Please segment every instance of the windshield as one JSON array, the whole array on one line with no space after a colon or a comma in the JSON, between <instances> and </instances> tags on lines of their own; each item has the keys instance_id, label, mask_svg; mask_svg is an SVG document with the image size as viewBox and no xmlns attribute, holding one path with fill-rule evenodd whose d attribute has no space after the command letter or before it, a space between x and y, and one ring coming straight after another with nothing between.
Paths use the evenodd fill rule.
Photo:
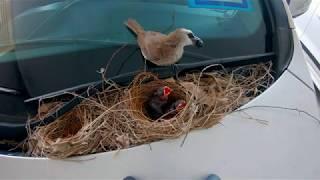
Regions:
<instances>
[{"instance_id":1,"label":"windshield","mask_svg":"<svg viewBox=\"0 0 320 180\"><path fill-rule=\"evenodd\" d=\"M25 1L17 0L13 0L11 5L13 10L13 41L17 44L28 42L44 40L49 41L70 41L75 40L102 43L106 45L110 45L126 43L135 44L135 38L127 29L123 23L129 18L135 18L145 29L167 33L177 28L181 27L190 29L205 41L206 45L203 49L196 49L197 53L204 54L211 57L228 57L242 55L261 53L266 52L266 25L265 25L260 1L254 0L249 2L251 6L246 9L230 9L230 6L214 7L191 7L191 0L116 0L118 1L108 0L104 1L98 0L56 0L52 1L32 0ZM239 0L232 0L239 3ZM195 50L189 48L191 52Z\"/></svg>"},{"instance_id":2,"label":"windshield","mask_svg":"<svg viewBox=\"0 0 320 180\"><path fill-rule=\"evenodd\" d=\"M2 26L0 36L0 62L14 61L18 63L18 70L21 74L24 83L30 94L38 95L60 89L100 80L101 76L95 72L105 66L112 54L124 44L129 44L114 59L108 71L109 76L138 71L144 67L144 62L137 46L136 37L125 27L124 22L129 18L135 19L147 30L157 31L166 34L178 28L186 28L191 30L204 41L204 48L186 47L184 56L178 63L185 64L204 61L210 59L252 55L265 53L270 51L271 38L268 38L269 29L264 8L263 1L257 0L145 0L54 0L47 1L38 0L11 0L1 4L2 9L1 20ZM44 84L44 72L48 77L46 78L53 79L58 73L61 77L56 85Z\"/></svg>"}]
</instances>

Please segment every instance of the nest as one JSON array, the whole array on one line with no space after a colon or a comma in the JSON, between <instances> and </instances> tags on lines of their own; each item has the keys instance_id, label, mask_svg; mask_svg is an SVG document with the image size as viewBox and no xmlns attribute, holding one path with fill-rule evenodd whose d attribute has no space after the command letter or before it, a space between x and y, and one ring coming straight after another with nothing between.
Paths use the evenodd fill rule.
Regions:
<instances>
[{"instance_id":1,"label":"nest","mask_svg":"<svg viewBox=\"0 0 320 180\"><path fill-rule=\"evenodd\" d=\"M173 102L176 100L185 100L187 103L189 99L188 92L184 87L180 85L176 82L172 80L164 80L158 79L158 77L153 74L149 73L142 73L137 75L133 82L133 86L129 89L127 99L131 99L128 103L128 107L131 111L130 110L130 114L132 118L142 122L140 123L150 123L155 119L150 118L145 108L147 103L149 99L152 95L158 88L166 86L170 87L173 91L168 98L168 103ZM161 121L166 119L165 115L161 118L157 120Z\"/></svg>"},{"instance_id":2,"label":"nest","mask_svg":"<svg viewBox=\"0 0 320 180\"><path fill-rule=\"evenodd\" d=\"M27 154L31 156L37 156L61 159L77 155L83 155L122 149L166 139L170 139L177 138L193 129L199 129L208 128L218 123L222 118L258 95L269 86L274 81L270 73L271 69L271 63L263 63L261 64L249 65L236 68L219 70L209 72L205 71L197 73L186 74L183 78L178 80L170 79L163 80L159 79L153 74L145 72L137 75L132 83L127 87L120 87L115 84L99 93L94 97L87 98L73 110L46 126L37 127L34 131L30 131L29 136L26 142ZM173 117L169 118L162 117L156 121L151 119L146 112L145 107L146 102L155 89L165 85L171 87L173 91L169 98L170 100L183 99L187 102L187 106L181 111Z\"/></svg>"}]
</instances>

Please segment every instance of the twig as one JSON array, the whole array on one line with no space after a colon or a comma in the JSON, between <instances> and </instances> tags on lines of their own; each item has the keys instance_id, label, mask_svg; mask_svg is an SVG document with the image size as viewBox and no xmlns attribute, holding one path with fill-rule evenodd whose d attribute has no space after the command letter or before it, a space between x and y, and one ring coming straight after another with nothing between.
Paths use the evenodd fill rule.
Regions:
<instances>
[{"instance_id":1,"label":"twig","mask_svg":"<svg viewBox=\"0 0 320 180\"><path fill-rule=\"evenodd\" d=\"M315 120L320 124L320 119L317 118L311 114L306 111L299 109L295 108L291 108L278 106L274 106L260 105L254 105L256 106L245 107L234 111L231 113L237 112L241 112L249 109L258 108L265 108L278 109L287 110L294 111L305 114L306 115L310 117Z\"/></svg>"},{"instance_id":2,"label":"twig","mask_svg":"<svg viewBox=\"0 0 320 180\"><path fill-rule=\"evenodd\" d=\"M261 119L255 118L248 113L244 111L239 111L242 113L246 115L247 117L246 118L250 120L254 120L263 125L268 125L269 121Z\"/></svg>"},{"instance_id":3,"label":"twig","mask_svg":"<svg viewBox=\"0 0 320 180\"><path fill-rule=\"evenodd\" d=\"M129 44L125 44L123 45L113 53L106 65L104 69L103 68L103 72L99 72L104 76L102 77L105 82L107 81L106 78L106 74L111 63L115 56Z\"/></svg>"}]
</instances>

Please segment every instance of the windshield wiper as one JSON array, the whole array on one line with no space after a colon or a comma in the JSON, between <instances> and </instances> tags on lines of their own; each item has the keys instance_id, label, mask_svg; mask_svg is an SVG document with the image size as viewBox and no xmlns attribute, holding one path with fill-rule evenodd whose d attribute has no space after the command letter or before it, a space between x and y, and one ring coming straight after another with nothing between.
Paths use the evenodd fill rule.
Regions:
<instances>
[{"instance_id":1,"label":"windshield wiper","mask_svg":"<svg viewBox=\"0 0 320 180\"><path fill-rule=\"evenodd\" d=\"M175 74L178 74L183 71L201 68L214 64L232 65L234 66L239 65L243 65L252 63L256 61L259 62L269 61L275 58L275 53L273 52L270 52L266 53L257 54L241 56L222 58L214 58L200 61L191 63L184 63L174 64L173 67L174 65ZM204 59L207 57L200 55L196 54L192 54L193 57L198 56L199 59Z\"/></svg>"},{"instance_id":2,"label":"windshield wiper","mask_svg":"<svg viewBox=\"0 0 320 180\"><path fill-rule=\"evenodd\" d=\"M276 55L275 54L274 52L265 53L250 55L232 57L224 58L213 58L213 57L197 53L185 50L184 52L184 56L193 58L201 61L199 61L191 63L184 63L174 64L175 68L179 69L184 68L189 68L203 66L207 66L211 64L222 64L235 62L240 61L251 61L255 59L268 58L272 58ZM126 44L129 42L125 42L110 40L101 40L79 39L36 39L34 40L28 40L19 42L14 45L16 46L20 46L32 44L67 44L82 43L100 45L104 46L105 45L121 45ZM136 44L131 44L136 46L138 45ZM1 45L0 48L2 47Z\"/></svg>"},{"instance_id":3,"label":"windshield wiper","mask_svg":"<svg viewBox=\"0 0 320 180\"><path fill-rule=\"evenodd\" d=\"M184 52L183 56L185 56L195 58L201 60L208 60L213 59L213 57L197 53L184 50Z\"/></svg>"},{"instance_id":4,"label":"windshield wiper","mask_svg":"<svg viewBox=\"0 0 320 180\"><path fill-rule=\"evenodd\" d=\"M256 54L252 55L224 58L212 59L193 63L177 64L167 67L157 67L149 70L152 72L156 72L159 73L159 77L165 78L165 77L178 75L180 72L189 70L202 68L214 64L224 64L222 65L233 63L233 64L242 65L251 63L256 60L259 60L259 62L272 60L275 56L275 53L272 52L268 53ZM44 125L52 122L59 117L68 112L74 107L82 102L83 98L87 98L87 97L95 95L97 91L101 90L104 85L105 87L104 80L99 82L93 83L93 87L89 89L89 91L84 92L79 96L74 97L74 98L61 107L55 112L50 115L41 121L35 121L32 125L33 128L39 125ZM127 82L134 77L138 72L134 72L130 73L124 74L111 78L112 81L122 84L127 84L131 82ZM197 58L208 58L201 55ZM197 54L193 53L192 56L197 56ZM36 99L31 99L34 100Z\"/></svg>"}]
</instances>

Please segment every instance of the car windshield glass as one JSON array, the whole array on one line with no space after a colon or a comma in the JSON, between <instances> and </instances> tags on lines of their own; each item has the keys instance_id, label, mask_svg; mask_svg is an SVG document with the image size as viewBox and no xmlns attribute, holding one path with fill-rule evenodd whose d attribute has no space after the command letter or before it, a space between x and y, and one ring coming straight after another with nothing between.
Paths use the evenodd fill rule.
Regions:
<instances>
[{"instance_id":1,"label":"car windshield glass","mask_svg":"<svg viewBox=\"0 0 320 180\"><path fill-rule=\"evenodd\" d=\"M101 69L108 66L105 77L126 76L147 69L158 72L160 76L164 74L170 75L172 71L176 72L214 63L232 63L244 60L250 63L253 58L260 59L272 51L270 46L272 41L268 15L263 1L257 0L113 0L11 0L0 2L0 22L1 26L0 37L0 68L11 67L10 72L18 76L19 81L31 97L35 97L70 88L83 87L101 80ZM155 31L167 34L179 28L190 29L195 35L204 41L204 45L201 49L194 46L188 46L184 48L184 53L178 64L173 67L159 67L149 64L145 65L145 61L137 45L136 37L124 24L129 18L136 19L145 30ZM116 56L112 55L120 50ZM127 47L121 48L124 44Z\"/></svg>"},{"instance_id":2,"label":"car windshield glass","mask_svg":"<svg viewBox=\"0 0 320 180\"><path fill-rule=\"evenodd\" d=\"M168 33L178 28L185 28L190 29L205 42L205 47L198 49L188 46L187 51L193 52L214 58L219 58L261 53L267 52L267 38L266 40L267 28L264 20L261 1L253 0L244 1L238 0L228 0L225 2L230 2L239 3L239 6L224 5L224 6L212 6L204 4L207 2L216 2L205 0L108 0L103 1L99 0L54 0L50 1L34 0L23 1L17 0L13 0L11 6L13 23L12 42L18 46L22 44L24 45L15 49L22 51L30 50L30 47L35 48L42 48L42 50L37 49L37 53L30 53L29 56L40 56L58 53L71 50L69 46L77 44L102 44L105 46L112 46L125 43L132 44L136 44L135 38L123 24L129 18L134 18L147 30L158 31L164 33ZM73 50L86 48L90 47L81 46L71 48ZM248 3L248 8L240 8L242 3ZM195 61L195 59L184 58L184 62ZM191 3L203 2L198 6ZM46 47L51 43L50 50Z\"/></svg>"}]
</instances>

